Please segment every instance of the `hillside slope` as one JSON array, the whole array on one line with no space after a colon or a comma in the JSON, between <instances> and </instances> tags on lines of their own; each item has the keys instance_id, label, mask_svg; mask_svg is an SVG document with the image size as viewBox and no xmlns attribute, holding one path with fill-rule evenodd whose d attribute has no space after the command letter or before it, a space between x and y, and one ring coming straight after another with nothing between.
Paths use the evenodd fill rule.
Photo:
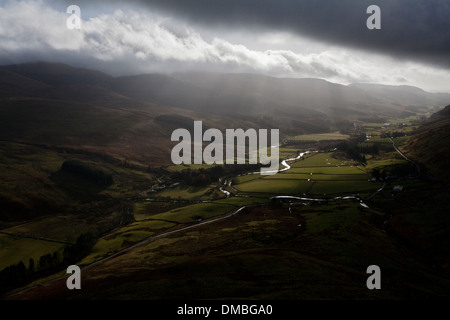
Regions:
<instances>
[{"instance_id":1,"label":"hillside slope","mask_svg":"<svg viewBox=\"0 0 450 320\"><path fill-rule=\"evenodd\" d=\"M437 107L447 103L450 99L450 94L438 93L429 93L414 87L365 84L354 84L346 86L319 79L301 79L279 78L254 74L236 74L202 73L148 74L128 76L115 78L97 71L75 68L64 64L32 63L20 65L2 66L1 70L34 80L46 85L57 87L80 85L99 88L136 100L215 114L234 114L254 115L260 113L273 117L294 116L305 118L328 118L332 120L343 118L356 118L360 116L375 115L395 116L404 111L416 111L427 106Z\"/></svg>"},{"instance_id":2,"label":"hillside slope","mask_svg":"<svg viewBox=\"0 0 450 320\"><path fill-rule=\"evenodd\" d=\"M418 129L417 133L408 140L404 148L407 154L421 163L423 163L432 174L439 179L446 180L450 178L450 170L448 166L448 160L450 156L450 104L440 111L434 114Z\"/></svg>"},{"instance_id":3,"label":"hillside slope","mask_svg":"<svg viewBox=\"0 0 450 320\"><path fill-rule=\"evenodd\" d=\"M199 119L205 122L205 126L222 130L229 128L280 129L281 138L287 135L334 132L352 126L352 121L373 117L380 119L416 114L425 111L427 107L436 107L444 101L450 101L450 95L429 93L417 88L374 85L355 85L345 86L318 79L284 79L252 74L187 73L140 75L116 78L94 70L76 68L63 64L41 63L30 63L20 65L0 66L0 139L87 149L137 161L144 165L163 165L169 163L171 145L170 136L172 131L179 127L179 116L189 123Z\"/></svg>"}]
</instances>

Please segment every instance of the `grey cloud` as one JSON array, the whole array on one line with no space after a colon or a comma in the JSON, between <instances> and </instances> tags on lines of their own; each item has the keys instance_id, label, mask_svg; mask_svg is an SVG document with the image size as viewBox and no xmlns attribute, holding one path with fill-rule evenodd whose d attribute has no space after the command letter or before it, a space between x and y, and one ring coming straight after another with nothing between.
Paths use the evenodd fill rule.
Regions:
<instances>
[{"instance_id":1,"label":"grey cloud","mask_svg":"<svg viewBox=\"0 0 450 320\"><path fill-rule=\"evenodd\" d=\"M134 3L144 4L150 8L158 8L169 14L174 14L183 19L199 25L221 28L245 28L257 30L261 28L287 30L301 35L328 42L388 54L401 59L416 59L450 68L450 1L446 0L311 0L282 0L278 1L270 0L181 0L135 0ZM366 12L367 7L373 4L378 5L381 9L382 30L367 30L366 21L369 16Z\"/></svg>"},{"instance_id":2,"label":"grey cloud","mask_svg":"<svg viewBox=\"0 0 450 320\"><path fill-rule=\"evenodd\" d=\"M45 58L56 60L64 58L71 61L79 53L84 59L86 64L93 60L114 62L113 73L117 72L119 64L129 66L131 62L136 67L128 68L129 72L139 68L143 73L158 70L173 71L191 66L199 67L216 68L226 71L234 70L244 72L249 71L276 74L283 74L295 72L299 75L328 76L330 72L320 63L313 63L313 57L282 50L272 51L262 51L252 50L241 44L235 44L218 37L209 42L203 39L198 32L180 27L176 33L163 22L150 18L146 15L133 10L127 11L118 10L113 13L100 15L82 22L81 30L68 30L65 26L66 12L57 11L35 1L13 2L1 9L6 19L0 20L0 39L2 43L0 62L25 59L28 55L31 59L42 58L41 52L45 52Z\"/></svg>"},{"instance_id":3,"label":"grey cloud","mask_svg":"<svg viewBox=\"0 0 450 320\"><path fill-rule=\"evenodd\" d=\"M397 62L383 55L373 55L369 52L362 52L346 46L320 45L318 50L302 50L303 46L318 42L295 37L295 34L306 34L310 36L320 33L313 27L326 21L325 28L331 34L342 36L352 23L345 6L349 1L342 0L341 12L334 12L326 6L319 16L312 11L298 16L294 14L301 4L304 12L316 6L319 1L287 1L269 2L265 0L253 1L252 15L248 11L250 2L242 0L240 10L234 10L237 1L201 1L208 6L196 9L197 1L191 0L176 1L165 0L167 15L157 10L158 0L144 6L141 1L125 2L114 1L98 2L77 1L82 9L82 30L69 30L64 26L68 16L64 9L73 1L38 1L32 0L10 1L0 6L0 64L5 64L35 61L62 62L77 66L100 70L113 75L127 75L140 73L189 71L196 70L226 72L253 72L285 77L313 77L341 83L362 82L373 82L421 84L447 91L450 75L448 71L415 63L404 63L411 54L395 55ZM274 49L269 42L257 49L252 48L252 39L257 35L275 34L285 27L288 38L298 42L292 52L289 40L281 47ZM406 50L407 45L395 40L398 36L395 32L371 33L364 27L358 32L369 32L371 41L383 36L396 45L383 47L386 53L393 54L398 50ZM410 46L413 52L422 52L427 59L434 58L438 61L445 55L431 46L428 51L411 41ZM239 41L232 41L226 36L238 29L242 36ZM448 33L434 35L429 41L439 43ZM354 36L348 41L355 46L361 46L361 37ZM357 16L358 24L365 24L365 14ZM343 23L339 27L334 19L341 14ZM310 15L304 22L308 28L300 28L302 17ZM386 26L389 14L383 14L382 27ZM418 29L427 30L429 26L423 25ZM333 6L334 1L327 1L329 7ZM290 10L283 21L280 17ZM269 4L274 8L271 14Z\"/></svg>"}]
</instances>

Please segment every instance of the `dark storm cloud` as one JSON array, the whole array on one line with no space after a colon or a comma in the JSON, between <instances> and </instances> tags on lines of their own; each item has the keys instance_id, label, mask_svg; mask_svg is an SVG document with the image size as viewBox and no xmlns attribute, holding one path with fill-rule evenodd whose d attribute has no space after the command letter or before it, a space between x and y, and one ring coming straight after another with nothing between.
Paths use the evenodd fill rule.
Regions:
<instances>
[{"instance_id":1,"label":"dark storm cloud","mask_svg":"<svg viewBox=\"0 0 450 320\"><path fill-rule=\"evenodd\" d=\"M359 48L391 55L401 59L417 59L450 68L450 1L444 0L310 0L208 0L136 0L135 3L162 10L197 24L222 28L240 28L244 27L256 30L260 28L286 30L294 33L332 43ZM369 16L366 12L367 7L373 4L378 5L381 9L381 30L369 30L366 26L366 21Z\"/></svg>"},{"instance_id":2,"label":"dark storm cloud","mask_svg":"<svg viewBox=\"0 0 450 320\"><path fill-rule=\"evenodd\" d=\"M0 0L0 65L37 61L60 62L82 67L97 69L115 75L127 75L141 73L190 71L241 72L253 72L282 77L312 77L345 84L356 82L371 82L416 85L433 90L448 91L450 76L449 23L447 17L450 4L444 1L365 1L331 0L327 1L209 0L152 0L108 1L66 0ZM379 5L382 11L382 30L367 30L367 7L373 3ZM81 7L82 28L73 31L65 25L70 15L66 10L74 2ZM352 49L362 47L365 51ZM440 67L427 65L423 61Z\"/></svg>"}]
</instances>

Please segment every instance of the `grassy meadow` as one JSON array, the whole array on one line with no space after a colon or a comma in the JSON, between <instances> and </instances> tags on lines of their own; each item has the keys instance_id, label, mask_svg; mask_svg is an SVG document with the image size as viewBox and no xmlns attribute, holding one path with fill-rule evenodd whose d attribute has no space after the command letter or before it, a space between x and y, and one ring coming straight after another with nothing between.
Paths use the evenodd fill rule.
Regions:
<instances>
[{"instance_id":1,"label":"grassy meadow","mask_svg":"<svg viewBox=\"0 0 450 320\"><path fill-rule=\"evenodd\" d=\"M336 140L346 140L351 136L343 134L342 134L338 132L334 132L332 133L311 134L310 134L294 136L294 137L290 138L295 141L322 141L327 140L325 141L331 140L329 141Z\"/></svg>"}]
</instances>

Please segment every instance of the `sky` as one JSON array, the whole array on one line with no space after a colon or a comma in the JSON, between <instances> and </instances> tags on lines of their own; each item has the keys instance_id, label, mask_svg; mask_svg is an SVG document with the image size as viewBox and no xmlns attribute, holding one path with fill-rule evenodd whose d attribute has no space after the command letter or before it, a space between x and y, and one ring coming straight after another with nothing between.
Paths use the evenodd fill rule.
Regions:
<instances>
[{"instance_id":1,"label":"sky","mask_svg":"<svg viewBox=\"0 0 450 320\"><path fill-rule=\"evenodd\" d=\"M0 0L0 65L40 61L64 63L75 66L99 70L115 76L149 73L165 73L193 71L255 73L278 77L319 78L342 84L361 82L417 86L432 92L450 92L450 1L446 0L210 0L117 0L97 1L75 0ZM366 11L370 5L377 5L381 10L380 19L381 29L368 29L366 23L371 14ZM67 9L68 5L77 5L81 10L81 29L67 28L67 20L74 21Z\"/></svg>"}]
</instances>

